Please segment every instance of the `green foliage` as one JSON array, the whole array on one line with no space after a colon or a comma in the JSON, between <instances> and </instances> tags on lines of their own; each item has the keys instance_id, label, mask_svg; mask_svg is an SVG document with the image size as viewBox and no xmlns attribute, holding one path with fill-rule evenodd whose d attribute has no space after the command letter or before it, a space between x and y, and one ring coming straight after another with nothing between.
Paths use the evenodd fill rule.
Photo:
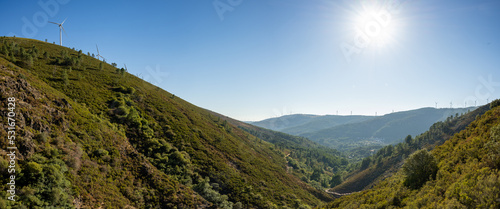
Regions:
<instances>
[{"instance_id":1,"label":"green foliage","mask_svg":"<svg viewBox=\"0 0 500 209\"><path fill-rule=\"evenodd\" d=\"M333 175L329 183L330 183L330 187L334 187L341 184L342 182L342 176L340 174L337 174Z\"/></svg>"},{"instance_id":2,"label":"green foliage","mask_svg":"<svg viewBox=\"0 0 500 209\"><path fill-rule=\"evenodd\" d=\"M500 208L500 174L496 162L499 153L497 144L500 131L500 107L496 107L488 111L489 106L484 106L475 111L458 118L451 119L443 123L435 124L435 128L439 126L441 131L431 128L428 133L421 136L438 136L453 129L457 130L464 126L468 126L441 145L437 146L429 153L423 150L418 151L408 157L407 162L400 171L380 182L371 189L342 197L329 204L324 208ZM425 161L433 161L433 157L437 163L435 179L432 172L425 172L434 170L433 166L423 165ZM414 173L422 172L421 176L416 177L409 181L408 174ZM418 135L412 142L417 145L423 144ZM414 186L419 189L411 189L406 186ZM420 167L422 171L417 171Z\"/></svg>"},{"instance_id":3,"label":"green foliage","mask_svg":"<svg viewBox=\"0 0 500 209\"><path fill-rule=\"evenodd\" d=\"M433 124L428 131L414 138L410 136L405 137L404 142L394 146L390 145L379 149L373 156L363 159L361 163L360 168L350 173L343 183L335 188L333 189L345 193L358 191L370 187L376 182L388 175L397 171L407 156L416 151L422 149L432 149L436 146L442 144L454 134L459 132L464 129L475 119L489 110L489 106L483 106L474 111L457 118L449 117L446 121Z\"/></svg>"},{"instance_id":4,"label":"green foliage","mask_svg":"<svg viewBox=\"0 0 500 209\"><path fill-rule=\"evenodd\" d=\"M436 159L426 150L420 150L410 155L402 167L402 171L405 173L406 177L404 183L404 185L409 187L413 189L417 189L421 187L426 182L429 180L435 179L436 174L438 169Z\"/></svg>"},{"instance_id":5,"label":"green foliage","mask_svg":"<svg viewBox=\"0 0 500 209\"><path fill-rule=\"evenodd\" d=\"M210 180L207 176L205 179L201 181L192 188L208 200L216 205L220 208L225 209L232 209L233 207L233 203L229 201L228 200L228 196L226 195L221 195L218 191L214 190L212 186L209 184ZM240 209L242 206L240 202L240 204Z\"/></svg>"},{"instance_id":6,"label":"green foliage","mask_svg":"<svg viewBox=\"0 0 500 209\"><path fill-rule=\"evenodd\" d=\"M490 103L490 109L492 109L496 107L500 106L500 99L497 99L493 101Z\"/></svg>"},{"instance_id":7,"label":"green foliage","mask_svg":"<svg viewBox=\"0 0 500 209\"><path fill-rule=\"evenodd\" d=\"M366 157L368 158L363 159L361 164L361 168L359 169L363 170L369 167L371 162L371 158L370 157Z\"/></svg>"},{"instance_id":8,"label":"green foliage","mask_svg":"<svg viewBox=\"0 0 500 209\"><path fill-rule=\"evenodd\" d=\"M319 146L304 139L275 134L269 135L261 130L250 133L240 128L228 119L220 120L217 114L195 106L125 72L119 74L112 66L79 52L39 41L20 38L1 38L0 47L10 55L0 54L0 64L10 67L15 75L0 71L3 80L2 85L10 89L27 104L18 109L20 117L19 144L24 158L19 160L21 175L17 186L22 197L14 203L0 201L0 207L13 205L28 208L46 208L51 207L70 208L80 204L82 208L100 208L104 203L107 208L155 208L159 206L167 208L226 207L255 208L282 208L294 206L298 198L300 205L316 206L332 199L329 195L302 182L299 177L310 177L314 165L322 170L318 184L325 187L335 170L340 170L347 166L347 160L336 151ZM287 170L287 162L284 153L289 153L303 172L299 170ZM25 69L22 53L33 55L33 68ZM208 177L210 184L197 192L193 188ZM17 86L16 75L24 74L27 82ZM7 191L6 177L0 180L0 191ZM260 134L271 142L275 138L276 146L260 138ZM0 161L0 171L6 167L6 161ZM39 54L47 54L46 59L38 59ZM64 68L71 85L65 81ZM2 128L1 135L7 135ZM5 114L0 119L5 121ZM5 142L0 142L5 147Z\"/></svg>"},{"instance_id":9,"label":"green foliage","mask_svg":"<svg viewBox=\"0 0 500 209\"><path fill-rule=\"evenodd\" d=\"M64 83L64 85L68 85L69 84L69 80L68 73L66 69L64 69L62 73L62 79Z\"/></svg>"}]
</instances>

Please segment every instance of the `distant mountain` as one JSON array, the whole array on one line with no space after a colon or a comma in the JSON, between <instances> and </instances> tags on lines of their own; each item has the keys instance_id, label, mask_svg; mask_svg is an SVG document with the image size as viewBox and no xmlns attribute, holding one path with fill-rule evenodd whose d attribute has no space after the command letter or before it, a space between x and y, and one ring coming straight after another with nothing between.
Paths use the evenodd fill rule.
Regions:
<instances>
[{"instance_id":1,"label":"distant mountain","mask_svg":"<svg viewBox=\"0 0 500 209\"><path fill-rule=\"evenodd\" d=\"M469 108L444 108L440 109L432 108L424 108L413 110L393 113L382 116L340 116L328 115L324 116L312 115L289 115L250 123L257 126L294 135L305 137L324 145L341 150L349 150L360 147L378 147L398 142L408 135L416 135L424 132L433 124L439 121L443 121L453 115L466 113L475 109L473 106Z\"/></svg>"},{"instance_id":2,"label":"distant mountain","mask_svg":"<svg viewBox=\"0 0 500 209\"><path fill-rule=\"evenodd\" d=\"M282 132L294 135L298 135L311 132L318 131L323 129L330 128L336 126L345 124L361 122L370 119L374 118L374 116L361 116L357 115L353 116L344 116L328 115L322 116L318 115L298 114L288 115L274 118L266 119L261 121L253 122L249 122L250 124L258 126L264 128Z\"/></svg>"},{"instance_id":3,"label":"distant mountain","mask_svg":"<svg viewBox=\"0 0 500 209\"><path fill-rule=\"evenodd\" d=\"M342 150L347 150L362 146L395 144L402 141L402 139L408 135L418 135L428 130L431 125L439 121L442 121L451 116L466 113L476 108L459 108L455 109L447 108L440 109L430 108L423 108L415 110L393 113L356 123L352 123L336 126L318 131L309 132L300 135L308 138L321 144Z\"/></svg>"},{"instance_id":4,"label":"distant mountain","mask_svg":"<svg viewBox=\"0 0 500 209\"><path fill-rule=\"evenodd\" d=\"M250 124L258 126L264 128L276 131L281 131L285 129L302 125L307 123L311 121L312 119L320 117L320 116L315 115L299 114L295 114L293 115L286 115L284 116L267 119L261 121L253 122L249 122Z\"/></svg>"},{"instance_id":5,"label":"distant mountain","mask_svg":"<svg viewBox=\"0 0 500 209\"><path fill-rule=\"evenodd\" d=\"M281 130L282 132L294 135L304 135L302 134L318 131L329 128L341 125L362 122L376 117L372 116L361 116L357 115L353 116L343 116L328 115L322 116L312 118L309 122L298 126L293 127L289 127L285 129Z\"/></svg>"}]
</instances>

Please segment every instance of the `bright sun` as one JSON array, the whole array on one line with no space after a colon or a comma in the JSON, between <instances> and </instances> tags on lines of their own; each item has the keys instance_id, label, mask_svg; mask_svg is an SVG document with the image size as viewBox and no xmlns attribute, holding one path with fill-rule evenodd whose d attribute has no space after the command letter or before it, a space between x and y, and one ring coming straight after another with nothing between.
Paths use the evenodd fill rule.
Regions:
<instances>
[{"instance_id":1,"label":"bright sun","mask_svg":"<svg viewBox=\"0 0 500 209\"><path fill-rule=\"evenodd\" d=\"M361 39L365 39L364 40L368 46L382 47L386 46L395 40L396 30L394 19L394 10L390 7L386 6L382 6L375 4L364 4L360 10L356 12L355 24L354 25L356 32Z\"/></svg>"}]
</instances>

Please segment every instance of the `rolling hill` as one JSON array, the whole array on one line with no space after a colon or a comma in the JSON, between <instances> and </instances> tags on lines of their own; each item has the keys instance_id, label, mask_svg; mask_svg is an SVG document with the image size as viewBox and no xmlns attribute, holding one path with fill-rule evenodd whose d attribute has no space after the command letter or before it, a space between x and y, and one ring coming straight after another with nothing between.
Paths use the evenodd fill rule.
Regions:
<instances>
[{"instance_id":1,"label":"rolling hill","mask_svg":"<svg viewBox=\"0 0 500 209\"><path fill-rule=\"evenodd\" d=\"M292 115L287 115L279 117L267 119L261 121L255 122L249 122L250 124L272 130L290 134L295 135L299 135L311 132L319 131L325 129L345 124L361 122L375 117L373 116L345 116L327 115L323 116L315 115L297 114Z\"/></svg>"},{"instance_id":2,"label":"rolling hill","mask_svg":"<svg viewBox=\"0 0 500 209\"><path fill-rule=\"evenodd\" d=\"M14 145L19 149L16 155L16 202L1 198L0 208L16 207L41 208L50 206L62 208L296 208L306 208L319 205L332 200L332 196L326 193L317 183L345 168L347 161L339 153L303 138L266 130L242 123L193 105L116 67L96 59L79 51L40 41L20 38L2 37L0 41L0 87L1 121L7 121L8 103L12 100L16 106L12 115L16 121L16 140L10 145L4 139L0 144L3 148ZM8 197L9 165L7 152L2 150L0 161L1 188L0 192L4 197ZM0 131L1 137L10 134L5 126ZM296 168L289 168L292 160Z\"/></svg>"},{"instance_id":3,"label":"rolling hill","mask_svg":"<svg viewBox=\"0 0 500 209\"><path fill-rule=\"evenodd\" d=\"M491 103L491 110L481 115L476 116L474 121L463 130L456 134L441 145L436 147L426 154L425 149L418 151L406 158L402 169L398 169L395 174L379 182L371 189L344 196L321 208L500 208L500 99ZM409 145L421 145L425 148L426 136L419 140L411 139L407 141ZM412 177L418 170L431 171L427 176L420 175L420 181L416 182ZM426 163L418 163L422 158L418 158L422 153L427 156L425 162L432 164L433 169L429 169ZM463 121L455 124L457 127L463 125ZM409 169L411 165L416 169Z\"/></svg>"},{"instance_id":4,"label":"rolling hill","mask_svg":"<svg viewBox=\"0 0 500 209\"><path fill-rule=\"evenodd\" d=\"M350 151L357 148L364 147L378 147L390 144L395 144L399 142L408 135L415 135L420 134L427 130L431 125L439 121L444 121L449 117L458 114L463 114L475 109L474 106L469 108L443 108L439 109L431 108L424 108L413 110L393 113L378 117L370 116L338 116L290 115L251 123L255 125L275 130L294 135L305 137L320 144L344 151Z\"/></svg>"},{"instance_id":5,"label":"rolling hill","mask_svg":"<svg viewBox=\"0 0 500 209\"><path fill-rule=\"evenodd\" d=\"M485 105L471 112L459 117L449 118L442 122L438 122L432 125L429 130L415 137L407 136L404 141L394 146L390 145L383 147L371 156L364 158L360 164L360 168L345 176L345 181L329 190L332 192L341 193L350 193L368 189L382 179L390 176L398 170L407 156L418 150L423 149L432 150L437 146L442 144L449 139L455 134L463 130L477 118L482 115L490 109L490 105Z\"/></svg>"}]
</instances>

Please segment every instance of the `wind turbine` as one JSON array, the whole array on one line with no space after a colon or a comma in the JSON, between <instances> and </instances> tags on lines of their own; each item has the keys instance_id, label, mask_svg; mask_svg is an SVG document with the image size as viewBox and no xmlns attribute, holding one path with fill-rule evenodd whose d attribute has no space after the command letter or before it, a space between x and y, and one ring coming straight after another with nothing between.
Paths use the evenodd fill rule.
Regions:
<instances>
[{"instance_id":1,"label":"wind turbine","mask_svg":"<svg viewBox=\"0 0 500 209\"><path fill-rule=\"evenodd\" d=\"M97 55L98 60L100 56L103 60L105 63L105 58L99 54L101 53L99 52L97 44L96 43Z\"/></svg>"},{"instance_id":2,"label":"wind turbine","mask_svg":"<svg viewBox=\"0 0 500 209\"><path fill-rule=\"evenodd\" d=\"M64 28L63 25L67 18L61 23L58 23L49 21L49 23L55 24L59 26L60 32L60 44L62 47L62 32L63 30L66 35L68 34L66 33Z\"/></svg>"},{"instance_id":3,"label":"wind turbine","mask_svg":"<svg viewBox=\"0 0 500 209\"><path fill-rule=\"evenodd\" d=\"M437 109L438 102L435 102L435 108Z\"/></svg>"}]
</instances>

